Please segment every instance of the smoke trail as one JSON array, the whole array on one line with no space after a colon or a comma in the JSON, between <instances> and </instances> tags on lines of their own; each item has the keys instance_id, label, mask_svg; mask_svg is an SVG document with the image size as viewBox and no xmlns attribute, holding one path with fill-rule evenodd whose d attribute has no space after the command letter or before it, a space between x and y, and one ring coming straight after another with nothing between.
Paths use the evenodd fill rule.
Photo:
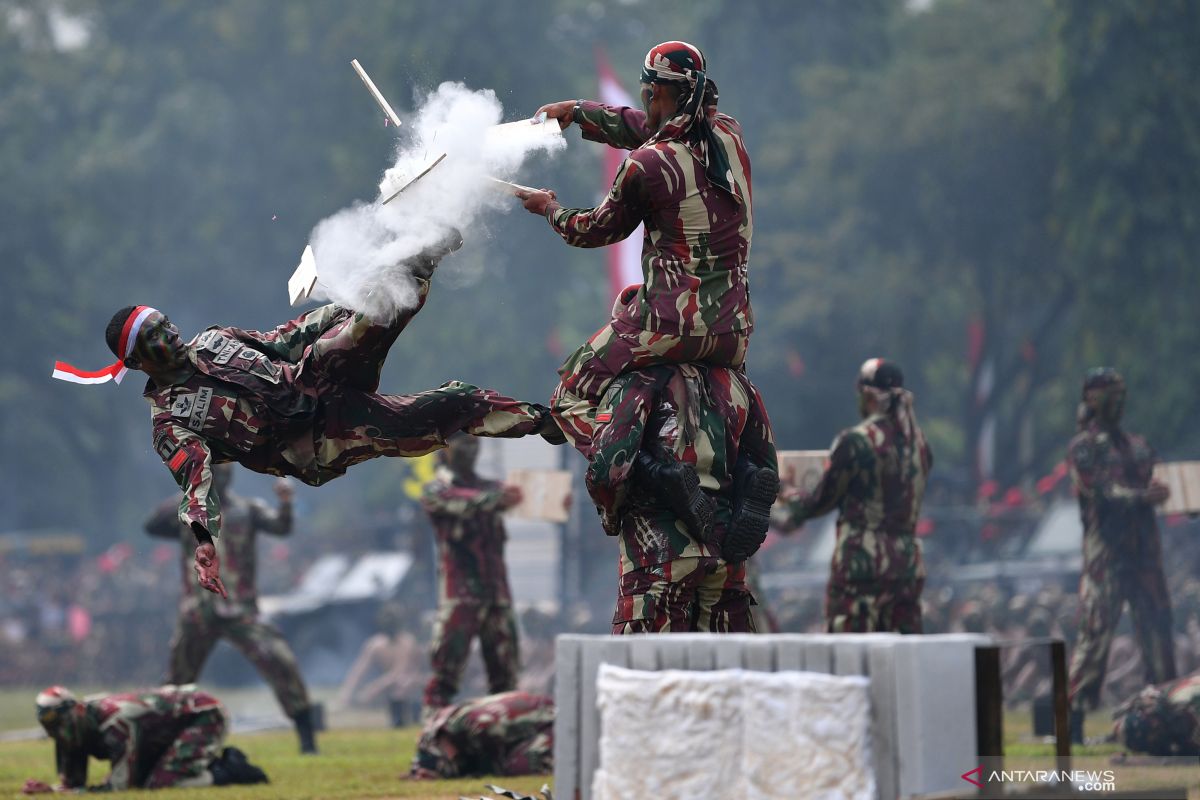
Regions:
<instances>
[{"instance_id":1,"label":"smoke trail","mask_svg":"<svg viewBox=\"0 0 1200 800\"><path fill-rule=\"evenodd\" d=\"M395 164L383 176L378 197L371 203L356 203L317 223L309 239L316 257L320 282L315 294L385 323L417 303L417 284L403 260L442 240L452 226L461 231L468 247L472 245L472 232L481 216L489 210L511 210L516 204L512 197L489 186L486 176L511 177L533 150L556 151L566 146L562 136L488 137L487 130L501 121L502 107L492 90L471 91L461 84L446 82L429 95L404 130L410 133L398 148ZM443 162L385 206L382 201L393 194L401 176L416 174L429 159L442 151L448 155Z\"/></svg>"}]
</instances>

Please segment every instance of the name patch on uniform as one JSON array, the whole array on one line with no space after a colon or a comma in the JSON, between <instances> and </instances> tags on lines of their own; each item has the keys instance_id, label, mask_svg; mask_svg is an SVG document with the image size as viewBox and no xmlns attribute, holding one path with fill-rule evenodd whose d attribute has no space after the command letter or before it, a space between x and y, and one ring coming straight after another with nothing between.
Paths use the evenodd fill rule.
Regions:
<instances>
[{"instance_id":1,"label":"name patch on uniform","mask_svg":"<svg viewBox=\"0 0 1200 800\"><path fill-rule=\"evenodd\" d=\"M197 393L193 409L188 422L188 427L195 431L200 431L207 416L212 397L213 391L211 387L203 387Z\"/></svg>"},{"instance_id":2,"label":"name patch on uniform","mask_svg":"<svg viewBox=\"0 0 1200 800\"><path fill-rule=\"evenodd\" d=\"M230 340L213 359L214 363L223 365L228 363L238 351L241 348L241 344L235 340Z\"/></svg>"}]
</instances>

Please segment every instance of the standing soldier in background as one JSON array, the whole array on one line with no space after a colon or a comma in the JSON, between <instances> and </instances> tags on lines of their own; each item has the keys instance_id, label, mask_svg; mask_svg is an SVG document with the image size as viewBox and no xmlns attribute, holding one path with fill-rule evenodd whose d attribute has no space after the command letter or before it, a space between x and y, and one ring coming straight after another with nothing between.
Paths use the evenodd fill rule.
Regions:
<instances>
[{"instance_id":1,"label":"standing soldier in background","mask_svg":"<svg viewBox=\"0 0 1200 800\"><path fill-rule=\"evenodd\" d=\"M451 437L446 448L438 454L440 463L434 480L427 485L421 501L435 528L439 554L438 601L431 655L432 676L425 688L423 718L448 705L456 694L473 639L478 635L491 694L515 690L519 671L518 635L504 560L505 529L500 512L521 502L522 494L518 487L483 479L475 471L480 444L474 436L458 434Z\"/></svg>"},{"instance_id":2,"label":"standing soldier in background","mask_svg":"<svg viewBox=\"0 0 1200 800\"><path fill-rule=\"evenodd\" d=\"M922 633L920 597L925 576L920 544L914 535L926 483L932 464L932 454L914 414L912 393L905 389L899 366L875 357L862 364L857 383L859 411L864 421L840 433L833 443L826 471L811 494L790 498L786 511L791 527L838 508L837 536L826 597L827 631Z\"/></svg>"},{"instance_id":3,"label":"standing soldier in background","mask_svg":"<svg viewBox=\"0 0 1200 800\"><path fill-rule=\"evenodd\" d=\"M295 657L280 630L258 618L256 579L256 538L259 531L285 537L292 532L292 487L282 478L274 486L280 506L273 512L263 500L243 498L229 490L233 473L233 464L220 464L213 466L213 485L223 509L224 534L217 542L218 554L223 563L228 599L201 589L191 577L191 560L195 540L190 528L179 523L177 497L164 500L145 523L145 530L152 536L182 541L182 591L177 629L171 643L168 682L181 685L195 682L215 644L224 636L248 659L271 686L281 706L296 726L302 753L316 753L314 725L308 695Z\"/></svg>"},{"instance_id":4,"label":"standing soldier in background","mask_svg":"<svg viewBox=\"0 0 1200 800\"><path fill-rule=\"evenodd\" d=\"M1070 667L1069 683L1072 706L1081 712L1098 706L1113 636L1126 600L1130 605L1135 634L1141 648L1147 684L1161 684L1176 677L1170 601L1162 566L1161 545L1154 508L1169 497L1168 487L1151 479L1156 454L1142 437L1124 432L1120 427L1126 393L1123 378L1112 368L1094 368L1086 374L1077 418L1080 432L1069 443L1067 460L1079 499L1083 528L1083 567L1080 586L1080 627Z\"/></svg>"}]
</instances>

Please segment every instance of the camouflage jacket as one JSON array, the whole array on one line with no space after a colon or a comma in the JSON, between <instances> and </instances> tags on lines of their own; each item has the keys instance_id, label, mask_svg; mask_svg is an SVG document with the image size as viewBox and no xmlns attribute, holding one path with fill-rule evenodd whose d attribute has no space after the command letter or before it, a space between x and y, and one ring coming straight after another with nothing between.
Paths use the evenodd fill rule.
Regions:
<instances>
[{"instance_id":1,"label":"camouflage jacket","mask_svg":"<svg viewBox=\"0 0 1200 800\"><path fill-rule=\"evenodd\" d=\"M438 543L439 561L438 577L439 583L438 595L441 602L459 600L509 605L511 600L504 557L504 545L507 537L500 509L502 489L500 483L476 477L468 482L462 482L447 468L439 466L434 480L426 485L421 499L422 505L430 517Z\"/></svg>"},{"instance_id":2,"label":"camouflage jacket","mask_svg":"<svg viewBox=\"0 0 1200 800\"><path fill-rule=\"evenodd\" d=\"M178 516L184 525L199 524L217 539L221 526L220 503L212 489L211 464L235 461L256 472L295 477L309 485L320 485L344 473L319 465L314 452L314 430L321 414L322 396L341 390L326 380L310 358L312 347L324 332L350 317L353 311L327 304L266 333L229 327L211 327L189 342L189 358L195 371L186 381L161 388L149 380L143 394L151 408L154 448L184 493ZM423 281L420 299L423 304L429 285Z\"/></svg>"},{"instance_id":3,"label":"camouflage jacket","mask_svg":"<svg viewBox=\"0 0 1200 800\"><path fill-rule=\"evenodd\" d=\"M1153 450L1142 437L1118 431L1113 434L1093 422L1072 439L1068 446L1067 460L1079 500L1084 533L1084 565L1109 566L1115 569L1136 567L1148 562L1158 564L1161 557L1160 542L1154 508L1144 498L1157 459Z\"/></svg>"},{"instance_id":4,"label":"camouflage jacket","mask_svg":"<svg viewBox=\"0 0 1200 800\"><path fill-rule=\"evenodd\" d=\"M832 561L831 580L840 583L867 581L908 581L923 578L925 573L920 544L914 534L927 479L933 460L929 446L904 446L892 419L879 413L841 432L832 444L829 462L821 479L811 493L790 504L789 512L796 523L839 509L836 544Z\"/></svg>"},{"instance_id":5,"label":"camouflage jacket","mask_svg":"<svg viewBox=\"0 0 1200 800\"><path fill-rule=\"evenodd\" d=\"M165 685L156 689L89 698L71 709L74 724L67 726L70 732L61 739L56 738L56 756L64 787L79 788L86 787L88 756L112 762L111 772L105 784L106 788L117 790L143 786L159 758L193 716L211 710L224 718L225 711L217 699L190 686Z\"/></svg>"},{"instance_id":6,"label":"camouflage jacket","mask_svg":"<svg viewBox=\"0 0 1200 800\"><path fill-rule=\"evenodd\" d=\"M717 508L715 541L719 543L731 516L732 473L740 451L745 453L757 464L777 469L773 435L760 395L744 374L736 370L689 364L651 367L619 376L612 382L598 405L597 421L607 421L595 442L597 448L586 475L588 490L595 501L608 534L620 536L621 574L691 556L720 557L719 548L696 542L673 513L643 489L628 481L634 458L643 445L696 467L702 486L713 495Z\"/></svg>"},{"instance_id":7,"label":"camouflage jacket","mask_svg":"<svg viewBox=\"0 0 1200 800\"><path fill-rule=\"evenodd\" d=\"M554 703L551 698L518 691L512 691L479 698L440 709L423 727L413 762L433 770L445 778L468 776L509 774L506 766L518 748L532 748L549 753L553 746ZM448 755L441 741L449 741L455 752L453 758Z\"/></svg>"},{"instance_id":8,"label":"camouflage jacket","mask_svg":"<svg viewBox=\"0 0 1200 800\"><path fill-rule=\"evenodd\" d=\"M606 199L596 208L564 208L547 212L549 223L568 244L579 247L601 247L624 239L645 223L642 262L644 284L626 312L626 321L638 328L673 335L719 334L752 330L753 322L748 283L748 263L753 227L752 201L748 190L745 205L709 185L704 166L683 143L671 140L642 147L651 134L643 111L585 101L574 112L585 138L632 151L619 169ZM750 187L750 163L736 119L719 113L711 120L717 135L731 139L739 157L731 166L743 186Z\"/></svg>"},{"instance_id":9,"label":"camouflage jacket","mask_svg":"<svg viewBox=\"0 0 1200 800\"><path fill-rule=\"evenodd\" d=\"M199 587L193 572L195 538L190 528L180 524L177 511L179 502L169 497L159 505L145 523L145 529L151 536L180 540L182 545L181 573L182 577L181 613L197 609L223 617L239 616L257 611L256 567L257 563L257 533L262 532L283 536L291 534L293 521L291 504L283 504L276 510L259 498L247 499L227 490L220 494L224 533L215 543L221 562L221 576L229 595L228 600Z\"/></svg>"}]
</instances>

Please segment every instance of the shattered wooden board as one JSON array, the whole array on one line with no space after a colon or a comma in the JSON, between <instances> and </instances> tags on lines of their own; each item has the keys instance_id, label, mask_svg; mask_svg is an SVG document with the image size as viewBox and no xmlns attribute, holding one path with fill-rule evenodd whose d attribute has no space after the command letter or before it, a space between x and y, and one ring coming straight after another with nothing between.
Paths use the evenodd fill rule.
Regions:
<instances>
[{"instance_id":1,"label":"shattered wooden board","mask_svg":"<svg viewBox=\"0 0 1200 800\"><path fill-rule=\"evenodd\" d=\"M780 472L780 480L785 485L809 493L814 489L822 477L829 454L829 450L799 450L797 451L781 451L777 453Z\"/></svg>"},{"instance_id":2,"label":"shattered wooden board","mask_svg":"<svg viewBox=\"0 0 1200 800\"><path fill-rule=\"evenodd\" d=\"M519 486L523 494L523 499L518 505L508 509L507 514L517 517L557 522L565 522L568 518L566 500L571 492L571 472L563 470L541 469L523 469L513 469L508 475L507 483Z\"/></svg>"},{"instance_id":3,"label":"shattered wooden board","mask_svg":"<svg viewBox=\"0 0 1200 800\"><path fill-rule=\"evenodd\" d=\"M315 257L311 245L305 247L301 260L288 281L288 291L291 306L296 306L310 297L314 289L318 279Z\"/></svg>"},{"instance_id":4,"label":"shattered wooden board","mask_svg":"<svg viewBox=\"0 0 1200 800\"><path fill-rule=\"evenodd\" d=\"M1200 461L1188 461L1156 464L1153 475L1154 480L1166 484L1170 490L1170 495L1166 502L1157 508L1158 512L1164 514L1195 513L1200 511Z\"/></svg>"}]
</instances>

